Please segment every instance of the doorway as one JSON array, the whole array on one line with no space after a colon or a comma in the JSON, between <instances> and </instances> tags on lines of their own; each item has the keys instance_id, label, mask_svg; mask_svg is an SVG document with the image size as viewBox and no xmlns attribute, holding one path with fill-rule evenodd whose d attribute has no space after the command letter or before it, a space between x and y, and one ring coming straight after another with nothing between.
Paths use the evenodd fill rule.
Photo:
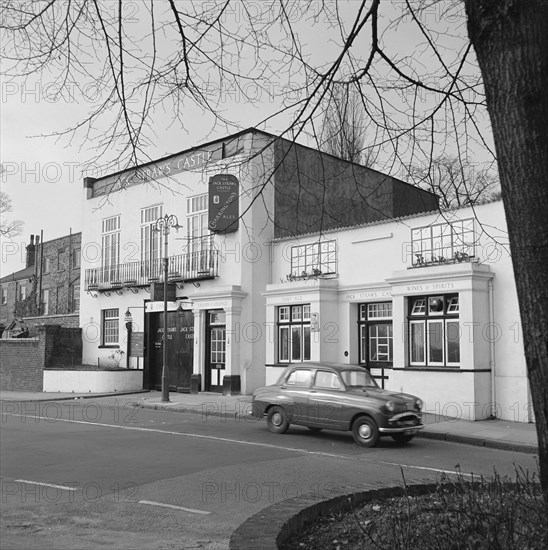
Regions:
<instances>
[{"instance_id":1,"label":"doorway","mask_svg":"<svg viewBox=\"0 0 548 550\"><path fill-rule=\"evenodd\" d=\"M167 318L167 359L169 382L169 391L186 393L190 393L191 377L193 369L194 334L194 317L192 311L168 311ZM147 344L145 372L146 388L151 389L161 390L162 383L164 328L164 316L163 312L146 313Z\"/></svg>"},{"instance_id":2,"label":"doorway","mask_svg":"<svg viewBox=\"0 0 548 550\"><path fill-rule=\"evenodd\" d=\"M205 391L222 392L223 388L223 380L226 364L226 313L222 310L207 311L206 326L206 350L205 373Z\"/></svg>"}]
</instances>

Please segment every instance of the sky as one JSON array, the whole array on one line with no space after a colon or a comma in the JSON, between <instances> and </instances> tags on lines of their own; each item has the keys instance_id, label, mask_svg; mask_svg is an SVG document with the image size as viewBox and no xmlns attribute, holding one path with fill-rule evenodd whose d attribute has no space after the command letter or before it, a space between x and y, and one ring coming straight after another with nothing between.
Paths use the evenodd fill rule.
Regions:
<instances>
[{"instance_id":1,"label":"sky","mask_svg":"<svg viewBox=\"0 0 548 550\"><path fill-rule=\"evenodd\" d=\"M31 234L38 235L43 231L45 240L80 231L83 196L83 175L92 175L88 167L84 173L82 168L95 154L94 148L101 136L101 130L90 140L81 134L70 137L45 137L60 132L86 117L96 98L78 96L69 89L55 98L56 84L48 74L15 80L2 79L0 83L0 160L2 164L1 189L11 197L13 211L11 217L23 220L24 226L21 236L2 241L0 267L3 275L24 267L25 248ZM221 127L213 128L213 120L188 103L180 105L184 126L174 122L170 109L158 108L150 118L151 138L145 153L151 159L165 156L223 136L243 128L258 126L273 133L283 131L289 124L289 115L284 113L264 125L259 124L281 107L281 89L291 80L293 86L299 82L299 73L270 74L267 87L256 91L256 103L252 104L239 92L218 94L217 105L236 124L229 133ZM300 20L297 12L292 20L312 63L319 63L334 59L338 50L318 28ZM320 13L321 2L317 1L318 22L330 25L339 8L339 15L349 24L354 18L359 1L329 2L323 3L327 11ZM412 30L409 24L401 24L397 29L392 29L392 39L386 41L386 48L394 52L412 51L417 42L416 29ZM454 31L458 39L464 33L461 20L459 24L447 19L439 7L423 15L425 23ZM139 0L125 2L127 15L125 22L129 29L145 28L147 16ZM226 14L227 22L238 28L241 4L236 2L232 13ZM104 162L117 160L108 150L97 162L97 169ZM398 3L394 2L387 8L391 17L402 13ZM254 80L245 82L246 91L253 95ZM173 45L167 39L163 47L169 48ZM241 65L245 71L246 63L253 64L252 58ZM368 32L363 39L365 45L370 36Z\"/></svg>"}]
</instances>

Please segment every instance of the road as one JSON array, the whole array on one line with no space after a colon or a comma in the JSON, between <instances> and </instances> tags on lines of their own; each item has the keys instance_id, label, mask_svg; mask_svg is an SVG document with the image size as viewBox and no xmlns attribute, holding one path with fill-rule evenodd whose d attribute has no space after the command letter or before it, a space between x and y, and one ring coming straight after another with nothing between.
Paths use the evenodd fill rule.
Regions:
<instances>
[{"instance_id":1,"label":"road","mask_svg":"<svg viewBox=\"0 0 548 550\"><path fill-rule=\"evenodd\" d=\"M294 427L285 435L270 434L264 422L133 408L119 405L112 397L94 401L72 401L21 403L2 403L0 461L1 487L1 544L3 549L87 548L138 549L225 549L232 531L248 517L273 503L305 493L322 494L334 487L347 486L357 490L388 483L401 484L403 475L408 483L438 479L444 474L453 475L457 469L466 474L491 476L494 471L513 476L516 465L531 472L537 470L534 456L524 454L417 438L408 446L398 446L390 439L384 440L374 449L357 448L349 434L326 432L315 434L304 428Z\"/></svg>"}]
</instances>

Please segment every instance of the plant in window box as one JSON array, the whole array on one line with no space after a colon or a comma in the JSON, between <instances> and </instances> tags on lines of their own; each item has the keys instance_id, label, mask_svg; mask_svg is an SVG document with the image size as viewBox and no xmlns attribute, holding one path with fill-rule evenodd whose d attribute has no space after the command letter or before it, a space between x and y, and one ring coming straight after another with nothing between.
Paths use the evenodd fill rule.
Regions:
<instances>
[{"instance_id":1,"label":"plant in window box","mask_svg":"<svg viewBox=\"0 0 548 550\"><path fill-rule=\"evenodd\" d=\"M119 349L116 349L109 357L109 359L111 359L115 362L116 368L120 368L120 365L123 358L124 353L125 352Z\"/></svg>"},{"instance_id":2,"label":"plant in window box","mask_svg":"<svg viewBox=\"0 0 548 550\"><path fill-rule=\"evenodd\" d=\"M470 256L467 253L458 251L454 253L454 259L459 262L468 261L470 260Z\"/></svg>"}]
</instances>

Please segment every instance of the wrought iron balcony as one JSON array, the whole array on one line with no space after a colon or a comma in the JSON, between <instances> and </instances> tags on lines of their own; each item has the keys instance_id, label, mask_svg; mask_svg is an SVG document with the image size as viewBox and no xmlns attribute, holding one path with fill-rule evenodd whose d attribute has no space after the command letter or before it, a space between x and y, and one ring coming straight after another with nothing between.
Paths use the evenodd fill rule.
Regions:
<instances>
[{"instance_id":1,"label":"wrought iron balcony","mask_svg":"<svg viewBox=\"0 0 548 550\"><path fill-rule=\"evenodd\" d=\"M164 271L163 258L113 265L85 270L85 291L113 290L137 287L144 287L153 282L164 282ZM169 257L168 272L168 282L190 282L218 277L218 250L207 248L183 254Z\"/></svg>"}]
</instances>

